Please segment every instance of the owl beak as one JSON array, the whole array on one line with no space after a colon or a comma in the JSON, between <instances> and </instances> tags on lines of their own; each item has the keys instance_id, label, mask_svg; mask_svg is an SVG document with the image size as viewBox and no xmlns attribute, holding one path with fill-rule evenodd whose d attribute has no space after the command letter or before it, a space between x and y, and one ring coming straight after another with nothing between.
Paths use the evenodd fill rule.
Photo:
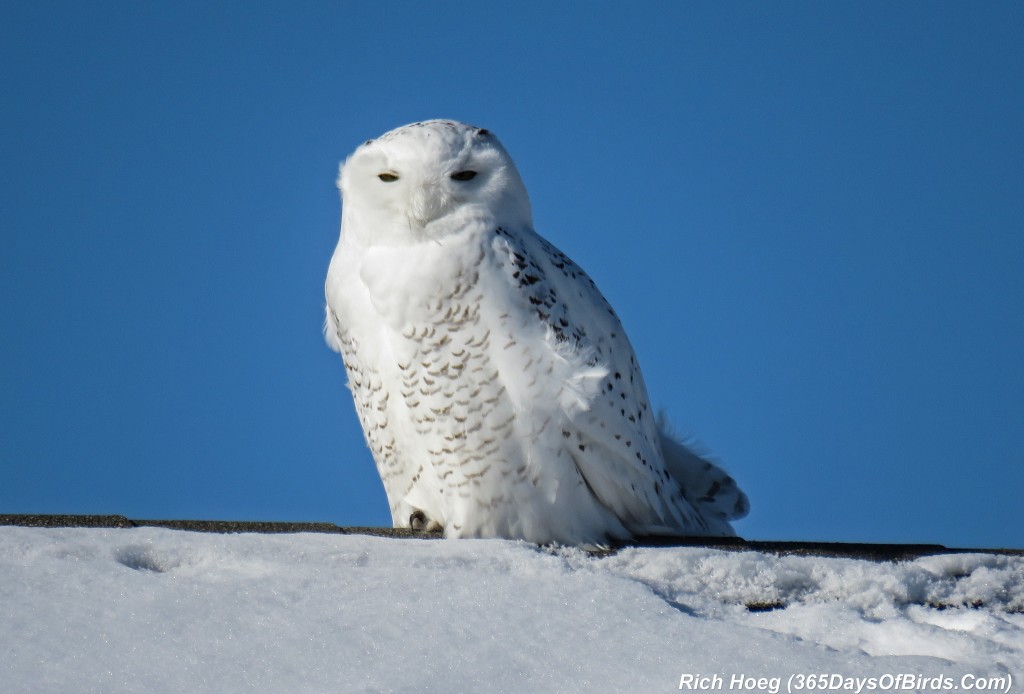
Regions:
<instances>
[{"instance_id":1,"label":"owl beak","mask_svg":"<svg viewBox=\"0 0 1024 694\"><path fill-rule=\"evenodd\" d=\"M419 186L413 194L409 210L410 220L420 227L424 227L444 214L450 205L450 200L438 184L430 182Z\"/></svg>"}]
</instances>

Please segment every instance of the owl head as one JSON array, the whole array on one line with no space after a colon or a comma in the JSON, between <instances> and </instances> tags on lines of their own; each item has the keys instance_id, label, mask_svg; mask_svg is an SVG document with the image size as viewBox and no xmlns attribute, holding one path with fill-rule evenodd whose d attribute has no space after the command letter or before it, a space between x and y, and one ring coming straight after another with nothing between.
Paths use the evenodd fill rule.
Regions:
<instances>
[{"instance_id":1,"label":"owl head","mask_svg":"<svg viewBox=\"0 0 1024 694\"><path fill-rule=\"evenodd\" d=\"M531 226L531 214L528 195L513 161L495 136L485 129L453 121L431 120L400 127L362 145L341 165L338 182L343 204L342 226L343 236L360 245L402 245L443 238L482 226Z\"/></svg>"}]
</instances>

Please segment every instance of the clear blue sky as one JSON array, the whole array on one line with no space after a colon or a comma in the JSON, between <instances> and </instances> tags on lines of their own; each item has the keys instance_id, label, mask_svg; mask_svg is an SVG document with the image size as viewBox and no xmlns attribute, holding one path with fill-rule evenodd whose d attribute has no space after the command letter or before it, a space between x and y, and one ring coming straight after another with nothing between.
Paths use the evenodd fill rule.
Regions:
<instances>
[{"instance_id":1,"label":"clear blue sky","mask_svg":"<svg viewBox=\"0 0 1024 694\"><path fill-rule=\"evenodd\" d=\"M358 427L339 359L321 341L323 280L338 233L337 164L359 143L398 125L435 116L464 120L495 131L516 159L532 197L537 228L587 269L616 307L638 352L655 403L725 462L751 496L753 512L737 529L750 538L1024 546L1024 4L1017 2L663 3L8 2L0 13L0 512L119 513L134 517L314 520L367 525L389 524L385 497Z\"/></svg>"}]
</instances>

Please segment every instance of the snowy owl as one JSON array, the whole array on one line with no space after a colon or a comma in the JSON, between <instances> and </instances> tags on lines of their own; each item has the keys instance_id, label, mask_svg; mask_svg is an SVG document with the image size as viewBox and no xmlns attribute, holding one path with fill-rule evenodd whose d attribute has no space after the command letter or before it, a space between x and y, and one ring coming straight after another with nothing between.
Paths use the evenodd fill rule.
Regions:
<instances>
[{"instance_id":1,"label":"snowy owl","mask_svg":"<svg viewBox=\"0 0 1024 694\"><path fill-rule=\"evenodd\" d=\"M618 318L587 273L533 229L528 194L513 162L496 137L487 130L452 121L433 120L400 127L362 145L342 164L338 183L342 197L342 233L327 274L325 335L329 345L342 355L358 416L388 496L394 527L444 531L445 537L500 537L549 544L598 545L640 536L732 536L730 521L746 515L749 501L729 475L669 436L652 411L638 363Z\"/></svg>"}]
</instances>

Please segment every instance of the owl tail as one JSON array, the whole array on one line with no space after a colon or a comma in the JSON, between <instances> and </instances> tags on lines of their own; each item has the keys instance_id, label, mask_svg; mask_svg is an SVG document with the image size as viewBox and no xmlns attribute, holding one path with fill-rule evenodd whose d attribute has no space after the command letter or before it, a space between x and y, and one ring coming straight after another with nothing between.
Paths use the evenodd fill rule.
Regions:
<instances>
[{"instance_id":1,"label":"owl tail","mask_svg":"<svg viewBox=\"0 0 1024 694\"><path fill-rule=\"evenodd\" d=\"M729 522L745 517L749 511L749 500L732 477L716 464L695 452L678 440L671 432L663 416L658 421L661 445L667 470L680 484L686 497L693 505L702 518L708 523L708 536L731 536L735 534Z\"/></svg>"}]
</instances>

